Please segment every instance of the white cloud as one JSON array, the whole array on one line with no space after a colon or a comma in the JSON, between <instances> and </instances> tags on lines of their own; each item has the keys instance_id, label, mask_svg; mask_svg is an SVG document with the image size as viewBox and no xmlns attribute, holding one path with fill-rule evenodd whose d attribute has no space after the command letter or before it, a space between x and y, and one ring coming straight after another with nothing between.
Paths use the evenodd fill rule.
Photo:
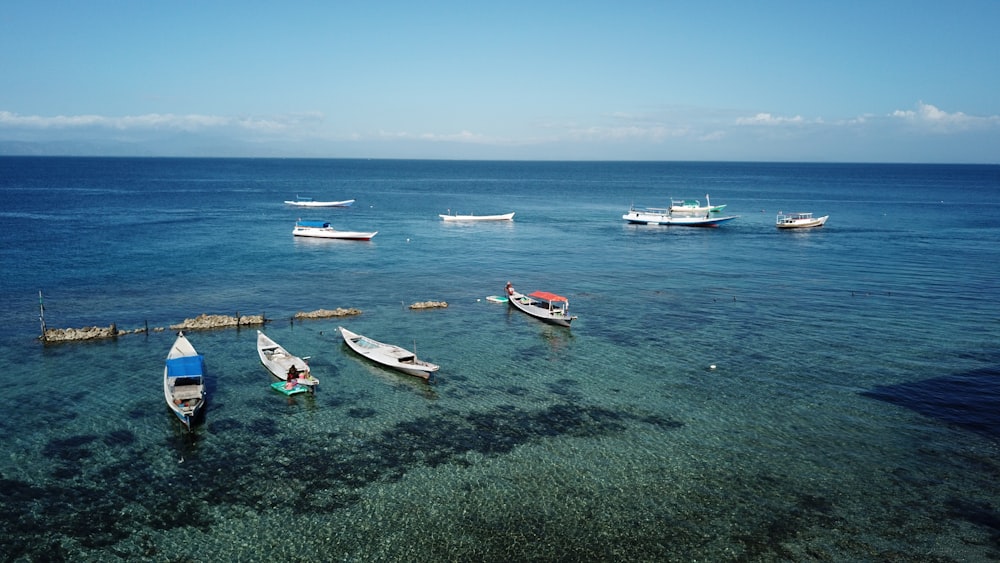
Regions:
<instances>
[{"instance_id":1,"label":"white cloud","mask_svg":"<svg viewBox=\"0 0 1000 563\"><path fill-rule=\"evenodd\" d=\"M132 116L102 116L98 115L52 116L22 115L6 111L0 111L0 127L55 130L89 128L101 128L121 131L138 130L168 130L192 132L220 129L236 129L263 132L282 132L324 119L321 114L302 114L267 118L220 116L193 114L183 115L156 113Z\"/></svg>"},{"instance_id":2,"label":"white cloud","mask_svg":"<svg viewBox=\"0 0 1000 563\"><path fill-rule=\"evenodd\" d=\"M916 110L895 110L888 116L914 125L925 126L934 131L947 132L1000 125L1000 116L973 116L960 112L946 112L931 104L927 104L921 101L917 105Z\"/></svg>"},{"instance_id":3,"label":"white cloud","mask_svg":"<svg viewBox=\"0 0 1000 563\"><path fill-rule=\"evenodd\" d=\"M448 133L444 134L427 132L423 133L395 132L380 130L378 136L382 138L406 140L422 140L434 142L484 143L502 143L502 141L491 139L481 134L475 133L465 130L455 133Z\"/></svg>"},{"instance_id":4,"label":"white cloud","mask_svg":"<svg viewBox=\"0 0 1000 563\"><path fill-rule=\"evenodd\" d=\"M761 112L752 117L741 117L736 120L736 125L760 125L764 126L790 124L801 124L806 122L801 116L797 115L793 117L788 117L776 116L770 113Z\"/></svg>"}]
</instances>

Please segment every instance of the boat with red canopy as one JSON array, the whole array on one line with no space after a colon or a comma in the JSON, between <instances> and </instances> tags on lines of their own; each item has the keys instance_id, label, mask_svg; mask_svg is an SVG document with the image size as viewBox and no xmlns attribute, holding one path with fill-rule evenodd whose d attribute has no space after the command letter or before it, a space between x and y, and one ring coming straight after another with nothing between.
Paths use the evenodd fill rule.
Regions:
<instances>
[{"instance_id":1,"label":"boat with red canopy","mask_svg":"<svg viewBox=\"0 0 1000 563\"><path fill-rule=\"evenodd\" d=\"M511 306L529 315L551 324L568 327L578 317L568 315L569 304L567 298L553 293L542 291L537 291L527 295L517 292L509 281L504 288Z\"/></svg>"}]
</instances>

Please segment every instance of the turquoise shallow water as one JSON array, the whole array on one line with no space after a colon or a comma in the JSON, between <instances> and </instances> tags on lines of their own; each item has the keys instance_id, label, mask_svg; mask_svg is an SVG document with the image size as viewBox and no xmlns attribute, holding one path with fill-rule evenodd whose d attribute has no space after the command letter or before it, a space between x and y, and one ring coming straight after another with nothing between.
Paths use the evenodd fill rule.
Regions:
<instances>
[{"instance_id":1,"label":"turquoise shallow water","mask_svg":"<svg viewBox=\"0 0 1000 563\"><path fill-rule=\"evenodd\" d=\"M2 423L0 541L5 560L820 560L988 560L1000 555L998 285L1000 168L967 166L124 159L0 159L0 186L10 204L0 212L3 295L0 364L7 402L21 407ZM256 358L254 329L191 332L189 338L206 359L210 385L207 415L190 435L183 432L162 403L162 363L174 336L169 330L99 342L41 345L38 340L38 291L43 289L49 326L161 327L201 314L268 314L268 335L310 361L322 383L316 396L281 396ZM659 206L672 197L702 198L706 192L741 218L716 230L631 226L620 219L630 204ZM430 384L373 367L346 350L335 331L338 323L380 340L401 344L443 367ZM485 299L509 280L521 290L545 289L568 296L577 319L571 330L550 327ZM370 243L294 240L290 228L297 217L329 219L340 229L380 231ZM777 209L831 214L826 228L780 233L772 225ZM449 225L436 218L448 210L481 214L517 211L511 224ZM351 209L304 211L282 205L296 194L358 201ZM288 321L296 311L357 306L363 315L340 320ZM445 299L449 308L411 312L406 304Z\"/></svg>"}]
</instances>

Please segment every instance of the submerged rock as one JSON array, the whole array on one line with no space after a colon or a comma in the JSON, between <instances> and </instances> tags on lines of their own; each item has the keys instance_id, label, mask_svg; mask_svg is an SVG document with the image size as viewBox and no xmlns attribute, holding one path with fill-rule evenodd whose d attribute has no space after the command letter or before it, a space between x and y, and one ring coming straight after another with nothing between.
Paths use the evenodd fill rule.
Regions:
<instances>
[{"instance_id":1,"label":"submerged rock","mask_svg":"<svg viewBox=\"0 0 1000 563\"><path fill-rule=\"evenodd\" d=\"M312 319L351 316L361 314L361 310L354 308L338 308L334 310L321 309L309 312L297 312L294 316L295 319Z\"/></svg>"},{"instance_id":2,"label":"submerged rock","mask_svg":"<svg viewBox=\"0 0 1000 563\"><path fill-rule=\"evenodd\" d=\"M410 309L417 309L440 308L448 308L448 303L444 301L425 301L423 302L418 302L414 303L409 306Z\"/></svg>"},{"instance_id":3,"label":"submerged rock","mask_svg":"<svg viewBox=\"0 0 1000 563\"><path fill-rule=\"evenodd\" d=\"M44 333L43 340L48 342L71 341L111 338L120 334L115 324L113 324L107 327L97 327L97 326L78 328L56 329L46 329Z\"/></svg>"},{"instance_id":4,"label":"submerged rock","mask_svg":"<svg viewBox=\"0 0 1000 563\"><path fill-rule=\"evenodd\" d=\"M244 315L238 317L234 316L202 314L193 319L185 319L181 324L170 325L170 330L196 330L240 326L263 325L265 322L263 315Z\"/></svg>"}]
</instances>

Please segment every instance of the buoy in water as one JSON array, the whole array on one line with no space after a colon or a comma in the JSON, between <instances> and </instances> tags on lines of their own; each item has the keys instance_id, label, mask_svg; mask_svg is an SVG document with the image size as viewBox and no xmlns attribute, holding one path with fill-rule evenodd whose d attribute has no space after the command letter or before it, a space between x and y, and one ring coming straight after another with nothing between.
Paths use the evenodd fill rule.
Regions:
<instances>
[{"instance_id":1,"label":"buoy in water","mask_svg":"<svg viewBox=\"0 0 1000 563\"><path fill-rule=\"evenodd\" d=\"M714 370L716 369L716 365L715 364L711 364L709 367L709 369Z\"/></svg>"}]
</instances>

